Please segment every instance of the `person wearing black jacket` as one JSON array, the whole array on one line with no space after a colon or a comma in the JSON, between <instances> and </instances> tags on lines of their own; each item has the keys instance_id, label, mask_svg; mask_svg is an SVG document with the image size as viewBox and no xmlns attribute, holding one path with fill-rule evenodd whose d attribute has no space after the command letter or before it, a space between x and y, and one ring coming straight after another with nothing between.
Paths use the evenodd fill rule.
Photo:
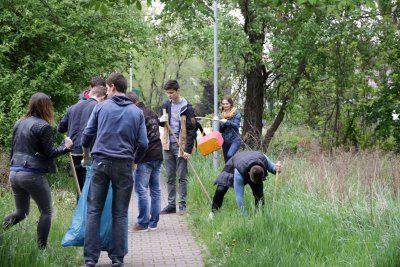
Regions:
<instances>
[{"instance_id":1,"label":"person wearing black jacket","mask_svg":"<svg viewBox=\"0 0 400 267\"><path fill-rule=\"evenodd\" d=\"M37 229L37 244L40 249L46 248L48 236L50 229L52 208L51 193L48 181L45 174L56 171L55 158L61 155L68 153L72 145L72 140L67 136L59 147L54 147L54 141L53 130L50 124L53 120L53 110L51 98L47 95L43 93L36 93L31 96L29 103L28 111L24 117L16 122L13 129L11 153L10 156L10 173L9 177L14 196L16 211L6 216L3 221L3 228L11 227L26 218L30 210L30 198L32 197L38 206L40 213Z\"/></svg>"},{"instance_id":2,"label":"person wearing black jacket","mask_svg":"<svg viewBox=\"0 0 400 267\"><path fill-rule=\"evenodd\" d=\"M226 164L223 170L217 178L215 182L217 186L213 199L212 206L212 212L208 215L211 220L214 212L221 208L224 197L229 188L230 187L234 187L236 202L242 214L246 214L244 202L244 187L247 183L251 187L255 201L255 206L257 207L264 204L263 182L268 174L270 172L274 174L281 171L281 166L279 162L275 164L265 155L263 153L256 151L244 151L233 156Z\"/></svg>"},{"instance_id":3,"label":"person wearing black jacket","mask_svg":"<svg viewBox=\"0 0 400 267\"><path fill-rule=\"evenodd\" d=\"M92 88L89 92L88 98L83 99L69 108L66 113L61 120L58 125L58 132L63 133L67 132L67 134L72 140L74 144L71 152L75 170L76 172L80 189L82 191L84 185L86 174L86 168L82 166L81 162L83 158L82 142L81 142L83 130L84 130L86 126L90 116L94 108L99 102L103 101L106 97L107 90L105 86L100 86L100 85Z\"/></svg>"}]
</instances>

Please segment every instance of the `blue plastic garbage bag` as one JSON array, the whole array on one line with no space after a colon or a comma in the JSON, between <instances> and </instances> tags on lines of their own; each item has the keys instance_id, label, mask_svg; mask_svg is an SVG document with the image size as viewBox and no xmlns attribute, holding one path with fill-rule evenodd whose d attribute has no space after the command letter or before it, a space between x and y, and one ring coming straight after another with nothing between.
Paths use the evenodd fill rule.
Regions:
<instances>
[{"instance_id":1,"label":"blue plastic garbage bag","mask_svg":"<svg viewBox=\"0 0 400 267\"><path fill-rule=\"evenodd\" d=\"M69 227L61 242L62 246L66 247L71 246L84 246L84 240L86 225L87 202L87 198L90 185L91 177L91 166L86 166L86 171L87 169L85 182ZM110 182L110 184L108 192L101 217L100 224L100 230L101 250L108 251L109 243L111 239L112 231L112 187ZM125 244L126 254L128 251L128 233L127 229L128 225L128 221L126 221L126 240Z\"/></svg>"}]
</instances>

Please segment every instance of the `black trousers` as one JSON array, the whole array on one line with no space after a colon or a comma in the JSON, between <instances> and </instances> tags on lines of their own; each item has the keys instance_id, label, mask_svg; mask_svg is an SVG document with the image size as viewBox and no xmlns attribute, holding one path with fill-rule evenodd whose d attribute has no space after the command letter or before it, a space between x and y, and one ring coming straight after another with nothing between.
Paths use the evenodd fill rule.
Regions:
<instances>
[{"instance_id":1,"label":"black trousers","mask_svg":"<svg viewBox=\"0 0 400 267\"><path fill-rule=\"evenodd\" d=\"M212 204L212 211L214 212L218 210L222 207L224 197L227 192L229 188L230 187L219 185L217 185L216 191L215 191ZM257 184L254 183L250 181L249 183L248 183L252 190L255 201L255 206L258 208L260 205L263 206L265 205L263 189L263 183Z\"/></svg>"}]
</instances>

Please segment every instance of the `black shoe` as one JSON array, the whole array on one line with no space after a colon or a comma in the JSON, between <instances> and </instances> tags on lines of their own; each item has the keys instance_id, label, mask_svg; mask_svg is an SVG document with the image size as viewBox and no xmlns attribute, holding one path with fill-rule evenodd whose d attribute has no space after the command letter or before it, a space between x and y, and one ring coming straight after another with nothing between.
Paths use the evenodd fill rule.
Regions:
<instances>
[{"instance_id":1,"label":"black shoe","mask_svg":"<svg viewBox=\"0 0 400 267\"><path fill-rule=\"evenodd\" d=\"M120 262L112 262L112 266L115 267L124 267L124 263Z\"/></svg>"},{"instance_id":2,"label":"black shoe","mask_svg":"<svg viewBox=\"0 0 400 267\"><path fill-rule=\"evenodd\" d=\"M186 207L183 207L183 206L179 208L179 213L177 213L181 216L183 216L186 212Z\"/></svg>"},{"instance_id":3,"label":"black shoe","mask_svg":"<svg viewBox=\"0 0 400 267\"><path fill-rule=\"evenodd\" d=\"M171 214L176 213L176 207L167 206L159 213L162 214Z\"/></svg>"}]
</instances>

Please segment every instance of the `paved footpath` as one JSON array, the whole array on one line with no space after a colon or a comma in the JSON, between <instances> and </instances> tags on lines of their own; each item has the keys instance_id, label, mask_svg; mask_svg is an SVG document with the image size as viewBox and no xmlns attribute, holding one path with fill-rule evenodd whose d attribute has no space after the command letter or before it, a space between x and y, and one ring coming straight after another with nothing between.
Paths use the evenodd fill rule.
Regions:
<instances>
[{"instance_id":1,"label":"paved footpath","mask_svg":"<svg viewBox=\"0 0 400 267\"><path fill-rule=\"evenodd\" d=\"M129 253L124 257L125 267L163 267L204 266L201 255L200 248L195 242L186 222L183 216L176 214L170 214L166 215L161 215L157 230L153 231L134 233L128 233ZM129 209L129 224L134 225L137 220L137 197L133 191ZM95 266L102 267L107 267L111 266L111 262L106 252L102 252L100 256L99 263ZM161 208L165 207L167 203L167 191L165 179L163 176L161 180L162 201Z\"/></svg>"}]
</instances>

